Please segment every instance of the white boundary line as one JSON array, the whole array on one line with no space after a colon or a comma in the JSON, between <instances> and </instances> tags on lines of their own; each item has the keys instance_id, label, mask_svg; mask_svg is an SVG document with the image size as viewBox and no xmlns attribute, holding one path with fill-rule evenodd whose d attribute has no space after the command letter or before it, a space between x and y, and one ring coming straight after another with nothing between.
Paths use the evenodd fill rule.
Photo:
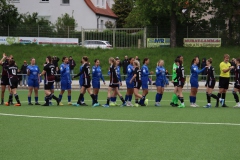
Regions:
<instances>
[{"instance_id":1,"label":"white boundary line","mask_svg":"<svg viewBox=\"0 0 240 160\"><path fill-rule=\"evenodd\" d=\"M18 117L33 118L50 119L68 120L72 120L87 121L93 121L110 122L121 122L138 123L151 123L168 124L184 124L201 125L216 125L233 126L240 126L240 124L236 123L217 123L199 122L183 122L165 121L155 121L137 120L123 120L105 119L98 119L82 118L78 118L62 117L58 117L42 116L24 115L12 114L0 113L0 116L5 116Z\"/></svg>"}]
</instances>

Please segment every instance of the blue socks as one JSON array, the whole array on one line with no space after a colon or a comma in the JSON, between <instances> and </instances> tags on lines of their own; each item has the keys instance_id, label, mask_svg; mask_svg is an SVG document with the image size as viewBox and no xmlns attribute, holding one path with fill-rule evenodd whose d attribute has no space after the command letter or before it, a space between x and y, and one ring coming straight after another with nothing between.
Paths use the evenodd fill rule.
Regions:
<instances>
[{"instance_id":1,"label":"blue socks","mask_svg":"<svg viewBox=\"0 0 240 160\"><path fill-rule=\"evenodd\" d=\"M71 96L72 95L68 96L68 102L71 102Z\"/></svg>"},{"instance_id":2,"label":"blue socks","mask_svg":"<svg viewBox=\"0 0 240 160\"><path fill-rule=\"evenodd\" d=\"M38 102L38 97L35 97L35 102ZM31 96L30 98L30 103L31 101Z\"/></svg>"},{"instance_id":3,"label":"blue socks","mask_svg":"<svg viewBox=\"0 0 240 160\"><path fill-rule=\"evenodd\" d=\"M129 96L127 95L125 95L125 101L128 101L129 100Z\"/></svg>"},{"instance_id":4,"label":"blue socks","mask_svg":"<svg viewBox=\"0 0 240 160\"><path fill-rule=\"evenodd\" d=\"M155 102L160 102L162 98L162 94L158 93L157 93L155 98Z\"/></svg>"},{"instance_id":5,"label":"blue socks","mask_svg":"<svg viewBox=\"0 0 240 160\"><path fill-rule=\"evenodd\" d=\"M131 103L132 97L132 95L129 95L129 100Z\"/></svg>"},{"instance_id":6,"label":"blue socks","mask_svg":"<svg viewBox=\"0 0 240 160\"><path fill-rule=\"evenodd\" d=\"M190 100L190 103L196 103L196 97L192 96L189 96Z\"/></svg>"},{"instance_id":7,"label":"blue socks","mask_svg":"<svg viewBox=\"0 0 240 160\"><path fill-rule=\"evenodd\" d=\"M31 97L28 97L28 102L31 103Z\"/></svg>"},{"instance_id":8,"label":"blue socks","mask_svg":"<svg viewBox=\"0 0 240 160\"><path fill-rule=\"evenodd\" d=\"M59 101L63 100L62 99L62 95L59 95Z\"/></svg>"}]
</instances>

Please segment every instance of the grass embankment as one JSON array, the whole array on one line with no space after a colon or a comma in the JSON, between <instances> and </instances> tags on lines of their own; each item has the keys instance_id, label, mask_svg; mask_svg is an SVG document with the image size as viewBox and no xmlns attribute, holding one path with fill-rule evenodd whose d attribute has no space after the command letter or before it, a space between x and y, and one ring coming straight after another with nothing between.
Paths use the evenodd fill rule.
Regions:
<instances>
[{"instance_id":1,"label":"grass embankment","mask_svg":"<svg viewBox=\"0 0 240 160\"><path fill-rule=\"evenodd\" d=\"M0 52L4 52L8 55L12 54L14 57L18 65L21 66L24 60L30 61L30 58L33 57L36 59L38 66L39 64L40 68L45 61L45 57L49 55L61 57L66 56L73 56L74 60L76 61L77 65L75 69L75 73L77 73L79 68L80 64L81 57L85 55L89 57L92 65L95 58L96 59L100 59L103 72L103 74L106 74L109 66L108 62L108 58L112 56L113 57L117 56L123 59L125 55L132 57L138 56L142 60L146 57L150 58L150 62L149 66L150 70L154 71L158 60L161 59L165 60L165 66L169 71L171 75L172 64L177 55L183 55L184 59L185 73L188 74L191 72L189 70L191 61L195 56L199 56L201 61L202 58L208 58L213 57L213 65L215 68L217 74L219 74L219 64L223 59L223 55L227 53L232 57L240 57L239 51L239 47L212 48L174 48L176 49L168 48L141 49L114 49L110 50L94 49L89 49L78 47L45 46L33 45L12 45L10 46L0 45ZM61 63L60 59L59 66Z\"/></svg>"}]
</instances>

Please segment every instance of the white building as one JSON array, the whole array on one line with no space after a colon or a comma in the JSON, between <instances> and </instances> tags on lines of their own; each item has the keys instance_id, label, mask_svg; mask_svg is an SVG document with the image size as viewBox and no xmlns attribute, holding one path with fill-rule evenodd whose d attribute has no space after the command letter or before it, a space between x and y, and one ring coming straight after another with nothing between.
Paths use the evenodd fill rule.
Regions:
<instances>
[{"instance_id":1,"label":"white building","mask_svg":"<svg viewBox=\"0 0 240 160\"><path fill-rule=\"evenodd\" d=\"M59 17L63 14L68 13L69 15L74 17L78 25L77 26L76 30L81 30L81 27L85 28L94 29L98 28L99 29L104 29L105 27L105 22L107 21L111 21L114 25L116 22L117 16L115 15L111 9L112 5L114 4L114 0L11 0L11 3L15 5L20 13L28 13L32 14L33 12L37 12L39 16L52 22L53 24L56 23L57 18Z\"/></svg>"}]
</instances>

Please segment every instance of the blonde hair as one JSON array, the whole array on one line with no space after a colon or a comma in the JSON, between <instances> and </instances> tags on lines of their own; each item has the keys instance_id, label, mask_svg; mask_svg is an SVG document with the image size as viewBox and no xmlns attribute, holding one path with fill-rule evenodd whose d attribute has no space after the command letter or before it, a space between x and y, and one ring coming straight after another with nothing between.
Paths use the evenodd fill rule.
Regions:
<instances>
[{"instance_id":1,"label":"blonde hair","mask_svg":"<svg viewBox=\"0 0 240 160\"><path fill-rule=\"evenodd\" d=\"M164 61L164 60L160 59L158 62L158 67L162 61L163 63Z\"/></svg>"},{"instance_id":2,"label":"blonde hair","mask_svg":"<svg viewBox=\"0 0 240 160\"><path fill-rule=\"evenodd\" d=\"M228 58L226 57L230 58L229 54L224 54L224 58Z\"/></svg>"},{"instance_id":3,"label":"blonde hair","mask_svg":"<svg viewBox=\"0 0 240 160\"><path fill-rule=\"evenodd\" d=\"M109 60L114 66L115 68L116 64L116 60L112 57L110 57Z\"/></svg>"},{"instance_id":4,"label":"blonde hair","mask_svg":"<svg viewBox=\"0 0 240 160\"><path fill-rule=\"evenodd\" d=\"M133 64L139 68L140 68L140 64L138 60L134 60Z\"/></svg>"}]
</instances>

